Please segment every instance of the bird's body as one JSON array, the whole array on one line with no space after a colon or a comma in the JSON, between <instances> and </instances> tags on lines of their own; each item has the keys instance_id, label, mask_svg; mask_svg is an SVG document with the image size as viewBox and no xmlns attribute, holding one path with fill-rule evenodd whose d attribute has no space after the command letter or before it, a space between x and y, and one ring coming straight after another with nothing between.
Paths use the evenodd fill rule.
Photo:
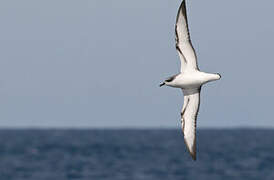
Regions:
<instances>
[{"instance_id":1,"label":"bird's body","mask_svg":"<svg viewBox=\"0 0 274 180\"><path fill-rule=\"evenodd\" d=\"M194 71L189 71L183 72L179 74L172 76L172 81L168 81L168 78L165 82L165 85L178 88L187 89L191 89L200 88L200 86L208 82L220 79L220 75L218 74L214 74L202 72L198 70L192 70Z\"/></svg>"},{"instance_id":2,"label":"bird's body","mask_svg":"<svg viewBox=\"0 0 274 180\"><path fill-rule=\"evenodd\" d=\"M181 118L182 130L184 134L184 138L187 148L191 155L194 160L196 160L196 127L197 115L199 110L200 100L200 93L202 85L208 82L220 79L221 78L220 74L214 73L216 74L201 72L198 67L196 54L190 39L188 26L186 9L185 0L183 0L179 9L177 16L175 29L176 41L176 48L178 52L181 62L181 72L165 80L160 86L164 85L177 88L181 88L183 92L184 96L184 102L183 107L181 113Z\"/></svg>"}]
</instances>

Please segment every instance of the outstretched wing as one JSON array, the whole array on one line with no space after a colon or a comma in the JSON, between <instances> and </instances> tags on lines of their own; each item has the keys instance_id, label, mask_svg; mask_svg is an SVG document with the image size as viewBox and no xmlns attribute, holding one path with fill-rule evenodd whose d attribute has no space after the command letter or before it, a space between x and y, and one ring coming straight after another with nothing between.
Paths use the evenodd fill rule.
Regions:
<instances>
[{"instance_id":1,"label":"outstretched wing","mask_svg":"<svg viewBox=\"0 0 274 180\"><path fill-rule=\"evenodd\" d=\"M184 97L184 103L181 114L182 131L183 131L185 143L189 152L194 160L196 160L196 125L200 102L200 88L198 89L186 89L188 90L183 89Z\"/></svg>"},{"instance_id":2,"label":"outstretched wing","mask_svg":"<svg viewBox=\"0 0 274 180\"><path fill-rule=\"evenodd\" d=\"M187 17L185 0L183 0L180 7L178 11L175 28L176 42L176 48L179 54L179 56L181 60L181 72L182 72L188 69L198 69L197 60L196 54L191 42L189 33Z\"/></svg>"}]
</instances>

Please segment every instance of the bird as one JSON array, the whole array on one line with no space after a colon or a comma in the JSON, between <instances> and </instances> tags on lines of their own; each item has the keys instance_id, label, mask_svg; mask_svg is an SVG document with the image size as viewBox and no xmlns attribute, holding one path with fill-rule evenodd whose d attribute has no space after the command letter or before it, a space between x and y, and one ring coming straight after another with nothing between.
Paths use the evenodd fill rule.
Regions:
<instances>
[{"instance_id":1,"label":"bird","mask_svg":"<svg viewBox=\"0 0 274 180\"><path fill-rule=\"evenodd\" d=\"M170 77L165 80L160 85L160 87L167 86L181 89L183 93L184 97L184 101L183 106L181 112L181 122L182 130L186 147L191 156L194 161L196 160L196 133L197 117L200 105L200 94L202 85L209 82L219 80L222 76L218 73L208 73L200 71L198 67L196 53L191 42L188 24L186 8L186 0L183 0L179 8L177 15L175 27L175 37L176 49L178 53L181 62L181 66L180 73Z\"/></svg>"}]
</instances>

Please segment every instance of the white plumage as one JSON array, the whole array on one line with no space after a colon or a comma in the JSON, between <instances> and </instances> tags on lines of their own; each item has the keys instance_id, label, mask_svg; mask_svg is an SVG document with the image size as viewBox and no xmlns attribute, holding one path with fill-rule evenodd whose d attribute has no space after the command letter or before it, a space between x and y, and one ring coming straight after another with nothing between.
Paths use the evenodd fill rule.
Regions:
<instances>
[{"instance_id":1,"label":"white plumage","mask_svg":"<svg viewBox=\"0 0 274 180\"><path fill-rule=\"evenodd\" d=\"M194 160L196 160L196 131L197 115L199 110L200 100L200 96L201 86L206 83L212 81L217 80L221 78L220 74L216 74L201 72L198 67L196 54L191 42L190 37L188 26L186 8L185 0L183 0L179 9L177 16L175 28L176 44L176 48L178 52L181 62L181 73L173 76L164 81L160 86L165 85L182 89L184 96L184 102L181 114L182 131L183 131L185 143L189 152Z\"/></svg>"}]
</instances>

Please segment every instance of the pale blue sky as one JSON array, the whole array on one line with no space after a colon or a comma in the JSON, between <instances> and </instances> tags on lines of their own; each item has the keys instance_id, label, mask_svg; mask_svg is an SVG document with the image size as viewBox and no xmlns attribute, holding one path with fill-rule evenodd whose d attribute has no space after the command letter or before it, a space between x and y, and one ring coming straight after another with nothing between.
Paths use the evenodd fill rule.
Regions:
<instances>
[{"instance_id":1,"label":"pale blue sky","mask_svg":"<svg viewBox=\"0 0 274 180\"><path fill-rule=\"evenodd\" d=\"M168 76L178 73L180 64L174 42L174 26L177 10L180 4L180 0L140 0L136 1L126 0L83 0L79 1L69 0L50 0L46 1L36 0L0 1L0 127L162 127L179 127L180 113L183 102L183 95L179 89L165 88L158 88L159 83ZM200 69L207 72L218 72L222 74L222 80L205 85L202 90L200 111L198 119L198 127L274 127L274 120L272 115L274 92L272 68L274 64L273 51L274 34L273 11L274 2L265 0L260 1L250 0L241 1L235 0L224 1L214 0L188 0L187 5L191 37L196 50Z\"/></svg>"}]
</instances>

